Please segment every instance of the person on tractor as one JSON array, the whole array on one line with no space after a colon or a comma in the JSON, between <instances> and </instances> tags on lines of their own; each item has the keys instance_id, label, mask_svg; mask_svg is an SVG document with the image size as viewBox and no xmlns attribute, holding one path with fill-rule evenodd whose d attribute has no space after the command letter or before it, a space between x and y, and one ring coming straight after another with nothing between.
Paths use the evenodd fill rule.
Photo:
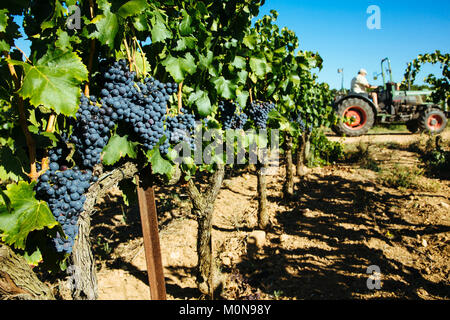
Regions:
<instances>
[{"instance_id":1,"label":"person on tractor","mask_svg":"<svg viewBox=\"0 0 450 320\"><path fill-rule=\"evenodd\" d=\"M364 95L368 97L367 89L375 89L378 87L370 85L366 77L367 73L368 72L364 69L360 69L357 76L352 79L351 84L351 92ZM376 92L372 92L371 95L373 101L375 106L379 111L378 101L378 97Z\"/></svg>"}]
</instances>

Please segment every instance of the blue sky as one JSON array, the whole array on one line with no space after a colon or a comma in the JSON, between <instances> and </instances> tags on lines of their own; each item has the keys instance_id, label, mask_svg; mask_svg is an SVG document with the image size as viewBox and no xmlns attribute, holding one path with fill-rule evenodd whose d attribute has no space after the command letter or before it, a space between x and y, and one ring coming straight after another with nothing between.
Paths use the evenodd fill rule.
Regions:
<instances>
[{"instance_id":1,"label":"blue sky","mask_svg":"<svg viewBox=\"0 0 450 320\"><path fill-rule=\"evenodd\" d=\"M390 57L395 82L402 81L406 64L416 58L418 54L432 52L438 49L448 54L450 47L450 0L431 0L427 1L409 0L382 1L350 0L341 1L331 0L312 1L302 0L267 0L261 11L261 15L268 14L271 9L275 9L279 14L277 22L280 27L285 26L296 32L300 40L300 49L318 52L324 60L324 68L318 73L320 81L328 82L332 88L341 88L341 75L337 73L337 68L344 68L344 87L348 88L351 80L360 68L365 68L368 72L368 80L373 84L380 84L381 80L373 81L373 72L380 72L380 60L386 57ZM371 30L367 28L367 20L371 15L365 12L370 5L377 5L381 11L381 30ZM416 83L423 83L423 79L430 73L441 75L440 68L436 66L426 65L418 76Z\"/></svg>"}]
</instances>

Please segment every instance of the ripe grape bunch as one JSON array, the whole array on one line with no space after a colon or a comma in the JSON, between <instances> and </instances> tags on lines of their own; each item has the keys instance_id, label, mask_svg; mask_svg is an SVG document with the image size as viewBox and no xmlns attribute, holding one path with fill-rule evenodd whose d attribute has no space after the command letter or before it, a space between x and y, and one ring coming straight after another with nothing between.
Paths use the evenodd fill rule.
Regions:
<instances>
[{"instance_id":1,"label":"ripe grape bunch","mask_svg":"<svg viewBox=\"0 0 450 320\"><path fill-rule=\"evenodd\" d=\"M114 63L104 74L105 88L101 90L102 102L106 108L112 108L112 112L111 119L115 121L122 121L132 126L138 140L146 149L151 150L160 142L162 137L166 135L166 138L160 146L161 153L167 154L171 143L177 143L186 139L186 135L181 135L180 131L192 133L195 125L194 119L193 115L187 114L178 115L174 117L167 116L167 105L171 95L177 91L178 85L175 83L163 83L151 77L145 78L143 82L134 82L135 73L128 70L126 60L122 60Z\"/></svg>"},{"instance_id":2,"label":"ripe grape bunch","mask_svg":"<svg viewBox=\"0 0 450 320\"><path fill-rule=\"evenodd\" d=\"M69 170L66 165L59 165L67 155L68 151L60 147L49 150L49 155L50 161L49 168L39 179L36 189L38 197L46 200L55 218L62 226L65 238L58 233L52 240L57 252L71 253L74 241L78 231L78 219L86 200L85 194L92 183L96 181L97 177L93 176L91 170L82 170L75 166Z\"/></svg>"},{"instance_id":3,"label":"ripe grape bunch","mask_svg":"<svg viewBox=\"0 0 450 320\"><path fill-rule=\"evenodd\" d=\"M299 125L301 132L306 132L311 133L313 128L313 127L311 124L308 128L300 113L297 116L296 121Z\"/></svg>"},{"instance_id":4,"label":"ripe grape bunch","mask_svg":"<svg viewBox=\"0 0 450 320\"><path fill-rule=\"evenodd\" d=\"M121 60L105 69L103 75L103 87L101 91L102 98L99 103L95 96L81 96L79 108L76 114L76 120L72 120L73 132L71 136L62 135L61 140L66 146L54 148L49 151L50 169L39 178L36 190L39 197L47 202L57 221L61 224L66 237L58 235L53 239L57 252L71 253L74 241L78 231L78 219L86 200L85 194L92 183L96 182L98 178L92 174L95 165L101 162L101 152L109 141L111 129L118 125L123 124L130 126L135 134L134 138L145 148L150 150L160 143L162 137L166 136L165 141L159 146L161 153L168 153L170 145L185 141L189 142L193 147L194 117L183 109L182 114L171 117L167 116L167 104L171 95L177 91L177 84L172 83L164 84L152 78L145 78L143 82L135 82L136 73L128 71L126 60ZM69 154L67 143L73 143L75 147L73 159L79 165L69 169L66 159Z\"/></svg>"},{"instance_id":5,"label":"ripe grape bunch","mask_svg":"<svg viewBox=\"0 0 450 320\"><path fill-rule=\"evenodd\" d=\"M248 116L254 123L257 128L261 129L265 129L267 128L268 116L271 110L275 109L275 104L274 104L270 102L265 102L255 101L250 104L251 105L247 108L246 112Z\"/></svg>"},{"instance_id":6,"label":"ripe grape bunch","mask_svg":"<svg viewBox=\"0 0 450 320\"><path fill-rule=\"evenodd\" d=\"M86 96L82 95L80 99L80 105L76 115L77 120L74 126L74 132L71 137L76 147L76 154L81 160L81 164L83 167L91 169L100 162L100 156L103 149L108 144L110 130L115 126L114 117L114 113L112 109L103 104L100 109L96 104L96 96L91 96L89 100Z\"/></svg>"},{"instance_id":7,"label":"ripe grape bunch","mask_svg":"<svg viewBox=\"0 0 450 320\"><path fill-rule=\"evenodd\" d=\"M195 132L195 119L194 115L190 114L183 108L180 109L181 114L177 115L173 117L167 116L165 120L166 120L166 130L169 134L169 142L175 145L184 142L189 144L191 150L195 150L194 136Z\"/></svg>"},{"instance_id":8,"label":"ripe grape bunch","mask_svg":"<svg viewBox=\"0 0 450 320\"><path fill-rule=\"evenodd\" d=\"M237 129L243 129L248 119L248 115L243 112L241 107L237 103L230 101L220 101L218 108L219 116L219 120L222 124L224 130Z\"/></svg>"}]
</instances>

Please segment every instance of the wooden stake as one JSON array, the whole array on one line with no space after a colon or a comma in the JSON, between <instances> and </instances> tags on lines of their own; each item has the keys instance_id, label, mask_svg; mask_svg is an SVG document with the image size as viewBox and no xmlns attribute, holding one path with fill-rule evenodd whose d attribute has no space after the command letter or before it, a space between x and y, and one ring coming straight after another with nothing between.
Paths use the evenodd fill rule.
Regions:
<instances>
[{"instance_id":1,"label":"wooden stake","mask_svg":"<svg viewBox=\"0 0 450 320\"><path fill-rule=\"evenodd\" d=\"M166 293L164 272L161 255L156 207L154 191L153 185L148 177L150 173L146 170L147 175L136 175L137 190L141 220L144 241L144 245L150 290L150 296L151 300L166 300Z\"/></svg>"}]
</instances>

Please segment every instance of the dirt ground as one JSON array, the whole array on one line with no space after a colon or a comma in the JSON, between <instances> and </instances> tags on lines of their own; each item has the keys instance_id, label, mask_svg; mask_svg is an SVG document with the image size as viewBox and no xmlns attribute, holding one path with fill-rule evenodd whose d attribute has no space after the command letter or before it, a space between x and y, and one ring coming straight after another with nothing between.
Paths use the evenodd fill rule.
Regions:
<instances>
[{"instance_id":1,"label":"dirt ground","mask_svg":"<svg viewBox=\"0 0 450 320\"><path fill-rule=\"evenodd\" d=\"M430 185L434 188L399 189L383 186L379 181L379 173L365 168L355 163L310 169L306 177L296 179L296 197L294 201L284 202L282 191L284 168L280 168L280 174L268 177L268 193L271 229L261 237L255 230L257 207L256 176L251 172L234 176L228 175L216 203L213 224L213 245L215 260L220 269L224 287L222 298L229 299L450 299L450 181L421 177L424 186ZM116 189L99 208L100 212L94 217L92 234L98 265L99 299L149 299L149 291L139 217L137 208L126 209ZM190 205L184 190L178 187L166 187L156 189L160 226L160 236L167 288L168 299L201 299L195 281L197 220L190 214ZM413 168L419 165L418 155L408 150L407 145L424 138L419 135L378 133L359 138L342 139L345 144L355 144L361 140L369 142L375 162L382 169L392 168L395 164ZM381 289L368 289L368 266L377 266L380 271ZM443 136L448 146L450 135L448 129Z\"/></svg>"}]
</instances>

